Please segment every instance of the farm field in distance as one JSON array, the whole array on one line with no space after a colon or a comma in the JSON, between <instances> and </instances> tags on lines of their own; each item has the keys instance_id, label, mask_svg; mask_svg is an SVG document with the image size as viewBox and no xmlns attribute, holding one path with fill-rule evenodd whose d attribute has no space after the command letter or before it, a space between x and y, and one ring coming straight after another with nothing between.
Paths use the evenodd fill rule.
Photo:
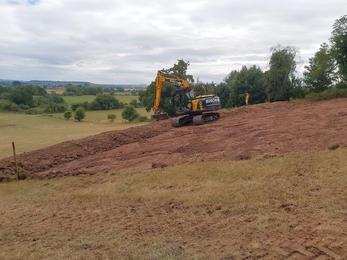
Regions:
<instances>
[{"instance_id":1,"label":"farm field in distance","mask_svg":"<svg viewBox=\"0 0 347 260\"><path fill-rule=\"evenodd\" d=\"M125 129L131 127L148 124L149 123L134 123L124 122L121 117L122 110L118 110L102 111L87 111L85 120L82 122L77 122L73 119L68 120L64 119L63 114L41 115L30 115L14 113L8 113L0 112L0 159L13 156L12 146L12 142L15 142L16 148L16 153L19 154L43 148L55 144L66 141L73 140L108 131ZM109 122L106 115L113 113L117 115L115 122ZM137 109L141 115L146 115L147 112L143 109Z\"/></svg>"},{"instance_id":2,"label":"farm field in distance","mask_svg":"<svg viewBox=\"0 0 347 260\"><path fill-rule=\"evenodd\" d=\"M72 118L67 121L64 117L64 113L55 113L47 115L30 115L15 113L0 112L0 159L8 157L13 155L12 147L11 143L15 141L17 154L34 150L65 141L77 139L107 131L124 129L130 127L148 124L148 122L142 123L138 123L134 122L130 123L125 120L121 116L123 109L116 109L114 110L108 110L86 111L86 116L82 122L77 122ZM86 95L82 96L63 96L66 103L71 104L77 102L91 102L96 97L91 95ZM138 100L138 96L132 96L121 93L114 96L121 102L128 103L132 100ZM147 112L144 108L136 108L136 110L141 116L145 116L150 119L152 111ZM110 122L107 117L110 114L115 114L116 118L114 122Z\"/></svg>"},{"instance_id":3,"label":"farm field in distance","mask_svg":"<svg viewBox=\"0 0 347 260\"><path fill-rule=\"evenodd\" d=\"M84 95L82 96L62 96L63 98L68 104L80 102L90 102L94 100L96 96L90 95ZM138 102L138 96L134 96L123 94L115 94L117 95L113 96L121 102L129 104L131 100L137 100Z\"/></svg>"}]
</instances>

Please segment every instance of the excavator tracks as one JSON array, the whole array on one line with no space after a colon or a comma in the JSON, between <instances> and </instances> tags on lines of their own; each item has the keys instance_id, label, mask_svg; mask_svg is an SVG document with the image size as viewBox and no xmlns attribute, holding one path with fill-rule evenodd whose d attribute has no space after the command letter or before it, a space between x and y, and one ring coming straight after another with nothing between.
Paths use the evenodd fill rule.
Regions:
<instances>
[{"instance_id":1,"label":"excavator tracks","mask_svg":"<svg viewBox=\"0 0 347 260\"><path fill-rule=\"evenodd\" d=\"M186 115L184 116L174 117L171 121L171 125L174 127L180 127L186 124L188 124L192 122L193 118L188 115Z\"/></svg>"},{"instance_id":2,"label":"excavator tracks","mask_svg":"<svg viewBox=\"0 0 347 260\"><path fill-rule=\"evenodd\" d=\"M194 116L193 121L194 125L201 125L205 123L217 120L220 118L220 114L218 113L204 113L204 114L196 116Z\"/></svg>"},{"instance_id":3,"label":"excavator tracks","mask_svg":"<svg viewBox=\"0 0 347 260\"><path fill-rule=\"evenodd\" d=\"M220 117L219 113L204 113L206 114L197 115L193 117L188 115L183 116L175 117L172 119L171 124L174 127L181 127L181 126L189 124L193 122L194 125L201 125L208 122L218 120Z\"/></svg>"}]
</instances>

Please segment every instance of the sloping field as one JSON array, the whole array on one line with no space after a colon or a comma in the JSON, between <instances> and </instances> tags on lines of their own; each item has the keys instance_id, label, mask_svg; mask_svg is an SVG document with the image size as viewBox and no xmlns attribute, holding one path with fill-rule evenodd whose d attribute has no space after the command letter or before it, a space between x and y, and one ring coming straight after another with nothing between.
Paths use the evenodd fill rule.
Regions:
<instances>
[{"instance_id":1,"label":"sloping field","mask_svg":"<svg viewBox=\"0 0 347 260\"><path fill-rule=\"evenodd\" d=\"M222 110L220 120L205 125L173 128L167 120L125 130L108 132L18 155L20 177L33 180L17 182L7 182L17 178L12 157L0 161L0 203L0 259L269 259L347 259L347 98L315 103L281 102L242 107L230 111Z\"/></svg>"},{"instance_id":2,"label":"sloping field","mask_svg":"<svg viewBox=\"0 0 347 260\"><path fill-rule=\"evenodd\" d=\"M200 126L189 126L178 128L172 128L169 119L144 126L132 128L120 131L112 131L89 137L59 144L39 150L23 154L18 157L19 165L19 171L25 178L38 178L85 174L113 171L126 168L147 167L160 167L194 161L243 160L258 156L269 156L291 152L328 149L331 145L347 146L347 99L337 99L330 101L313 103L279 102L246 107L241 107L231 111L221 111L221 117L219 121ZM13 159L0 160L0 180L9 180L16 177Z\"/></svg>"}]
</instances>

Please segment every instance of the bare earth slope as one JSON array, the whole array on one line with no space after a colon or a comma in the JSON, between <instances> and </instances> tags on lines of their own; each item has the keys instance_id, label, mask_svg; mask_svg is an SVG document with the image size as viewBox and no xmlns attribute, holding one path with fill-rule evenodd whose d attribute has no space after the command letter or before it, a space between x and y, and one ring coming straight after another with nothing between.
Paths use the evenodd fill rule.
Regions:
<instances>
[{"instance_id":1,"label":"bare earth slope","mask_svg":"<svg viewBox=\"0 0 347 260\"><path fill-rule=\"evenodd\" d=\"M314 103L282 102L270 103L238 108L231 111L222 110L220 120L200 126L186 126L179 128L172 128L169 120L152 123L146 126L136 127L120 131L112 131L81 139L62 143L53 146L19 155L19 171L25 178L38 178L85 174L113 171L120 169L139 166L144 167L162 167L179 163L200 160L234 160L247 159L257 156L270 156L287 152L326 149L331 145L338 144L345 147L347 143L347 99L336 99L334 100ZM7 181L16 177L12 158L0 160L0 181Z\"/></svg>"}]
</instances>

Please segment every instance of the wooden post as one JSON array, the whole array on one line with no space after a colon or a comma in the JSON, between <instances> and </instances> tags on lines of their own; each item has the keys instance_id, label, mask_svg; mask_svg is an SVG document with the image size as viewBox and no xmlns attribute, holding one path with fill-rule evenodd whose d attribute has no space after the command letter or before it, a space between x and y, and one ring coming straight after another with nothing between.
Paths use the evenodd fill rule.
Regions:
<instances>
[{"instance_id":1,"label":"wooden post","mask_svg":"<svg viewBox=\"0 0 347 260\"><path fill-rule=\"evenodd\" d=\"M12 145L14 157L15 167L15 171L17 175L17 179L19 179L18 168L16 155L15 146L14 142L12 142Z\"/></svg>"}]
</instances>

